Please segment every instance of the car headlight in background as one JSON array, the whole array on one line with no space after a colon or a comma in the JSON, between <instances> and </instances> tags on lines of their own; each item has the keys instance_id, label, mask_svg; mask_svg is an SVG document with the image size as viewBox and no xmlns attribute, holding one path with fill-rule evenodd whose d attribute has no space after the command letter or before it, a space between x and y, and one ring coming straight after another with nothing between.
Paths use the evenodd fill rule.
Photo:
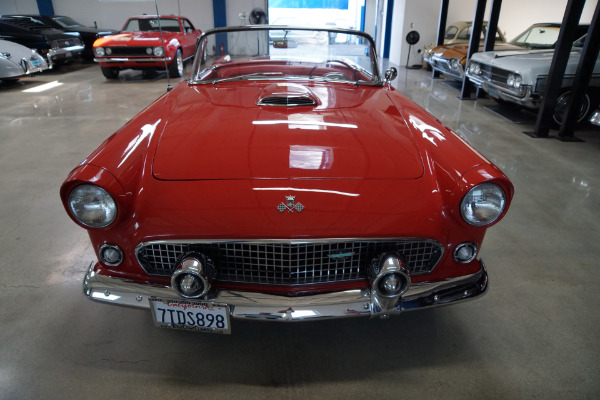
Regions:
<instances>
[{"instance_id":1,"label":"car headlight in background","mask_svg":"<svg viewBox=\"0 0 600 400\"><path fill-rule=\"evenodd\" d=\"M459 59L453 58L450 61L450 67L455 70L458 70L460 63Z\"/></svg>"},{"instance_id":2,"label":"car headlight in background","mask_svg":"<svg viewBox=\"0 0 600 400\"><path fill-rule=\"evenodd\" d=\"M94 50L94 54L99 57L101 57L105 55L105 51L104 48L100 47L95 47Z\"/></svg>"},{"instance_id":3,"label":"car headlight in background","mask_svg":"<svg viewBox=\"0 0 600 400\"><path fill-rule=\"evenodd\" d=\"M115 201L106 190L94 185L81 185L72 190L68 198L68 206L70 211L74 218L82 224L89 227L96 228L102 228L111 224L114 220L117 214L117 207Z\"/></svg>"},{"instance_id":4,"label":"car headlight in background","mask_svg":"<svg viewBox=\"0 0 600 400\"><path fill-rule=\"evenodd\" d=\"M461 214L464 220L471 225L478 226L482 226L490 224L497 220L504 210L506 203L506 196L501 187L493 183L483 183L472 188L464 197L460 206Z\"/></svg>"},{"instance_id":5,"label":"car headlight in background","mask_svg":"<svg viewBox=\"0 0 600 400\"><path fill-rule=\"evenodd\" d=\"M480 75L481 73L481 66L480 64L475 62L471 62L469 66L469 70L471 74L476 75Z\"/></svg>"},{"instance_id":6,"label":"car headlight in background","mask_svg":"<svg viewBox=\"0 0 600 400\"><path fill-rule=\"evenodd\" d=\"M156 46L158 47L154 47L153 52L155 56L163 56L164 54L164 49L160 46Z\"/></svg>"},{"instance_id":7,"label":"car headlight in background","mask_svg":"<svg viewBox=\"0 0 600 400\"><path fill-rule=\"evenodd\" d=\"M513 87L517 89L520 88L522 81L522 77L518 74L509 74L509 76L507 78L507 85L511 87Z\"/></svg>"}]
</instances>

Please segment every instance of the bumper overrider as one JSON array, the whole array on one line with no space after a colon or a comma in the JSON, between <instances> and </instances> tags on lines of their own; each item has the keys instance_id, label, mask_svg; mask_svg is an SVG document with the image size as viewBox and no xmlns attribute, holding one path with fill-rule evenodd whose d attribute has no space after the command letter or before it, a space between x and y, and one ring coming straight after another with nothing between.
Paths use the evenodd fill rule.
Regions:
<instances>
[{"instance_id":1,"label":"bumper overrider","mask_svg":"<svg viewBox=\"0 0 600 400\"><path fill-rule=\"evenodd\" d=\"M485 293L488 285L488 276L484 263L479 259L480 270L474 274L441 280L411 283L407 272L390 257L381 261L381 267L372 278L370 288L358 289L294 297L236 290L212 290L198 300L228 305L230 317L266 320L294 321L362 316L387 318L391 315L407 311L440 306L475 298ZM132 282L126 279L98 274L92 262L88 270L83 283L83 293L92 300L115 305L150 309L149 297L157 297L165 299L183 299L171 286ZM392 295L385 290L391 282L394 289ZM392 280L385 280L391 276Z\"/></svg>"}]
</instances>

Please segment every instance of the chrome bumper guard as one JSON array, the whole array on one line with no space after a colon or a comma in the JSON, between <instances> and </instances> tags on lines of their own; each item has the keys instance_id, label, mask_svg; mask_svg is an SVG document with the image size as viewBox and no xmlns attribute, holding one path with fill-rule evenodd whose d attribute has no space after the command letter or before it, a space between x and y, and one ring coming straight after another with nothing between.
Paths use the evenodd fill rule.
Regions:
<instances>
[{"instance_id":1,"label":"chrome bumper guard","mask_svg":"<svg viewBox=\"0 0 600 400\"><path fill-rule=\"evenodd\" d=\"M484 263L480 260L481 270L474 274L435 282L426 282L414 283L390 310L382 310L378 305L370 288L295 297L288 297L261 293L232 290L220 290L210 293L203 301L228 304L231 317L266 320L293 321L316 319L327 319L358 316L366 316L387 318L390 314L398 314L402 312L445 305L456 302L475 298L485 293L488 283L488 277ZM92 300L115 305L150 309L148 297L152 296L176 299L181 297L169 286L135 283L128 280L96 274L93 262L88 270L83 283L83 293Z\"/></svg>"}]
</instances>

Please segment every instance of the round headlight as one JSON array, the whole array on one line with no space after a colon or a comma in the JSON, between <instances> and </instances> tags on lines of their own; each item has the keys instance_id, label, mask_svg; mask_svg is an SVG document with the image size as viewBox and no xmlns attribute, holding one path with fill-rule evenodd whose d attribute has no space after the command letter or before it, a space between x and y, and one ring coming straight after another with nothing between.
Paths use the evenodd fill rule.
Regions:
<instances>
[{"instance_id":1,"label":"round headlight","mask_svg":"<svg viewBox=\"0 0 600 400\"><path fill-rule=\"evenodd\" d=\"M106 48L105 51L106 55L111 55L112 53L112 49L110 48Z\"/></svg>"},{"instance_id":2,"label":"round headlight","mask_svg":"<svg viewBox=\"0 0 600 400\"><path fill-rule=\"evenodd\" d=\"M450 67L455 70L457 70L459 66L459 60L455 58L452 58L450 61Z\"/></svg>"},{"instance_id":3,"label":"round headlight","mask_svg":"<svg viewBox=\"0 0 600 400\"><path fill-rule=\"evenodd\" d=\"M513 74L509 74L509 76L507 78L507 85L513 87L515 82L515 75Z\"/></svg>"},{"instance_id":4,"label":"round headlight","mask_svg":"<svg viewBox=\"0 0 600 400\"><path fill-rule=\"evenodd\" d=\"M513 85L516 89L520 88L522 81L522 77L519 75L515 75L515 77Z\"/></svg>"},{"instance_id":5,"label":"round headlight","mask_svg":"<svg viewBox=\"0 0 600 400\"><path fill-rule=\"evenodd\" d=\"M148 55L152 55L153 53L153 48L149 47L147 49L146 47L146 52Z\"/></svg>"},{"instance_id":6,"label":"round headlight","mask_svg":"<svg viewBox=\"0 0 600 400\"><path fill-rule=\"evenodd\" d=\"M162 47L160 46L156 46L158 47L154 47L153 52L155 56L162 56L164 55L164 51Z\"/></svg>"},{"instance_id":7,"label":"round headlight","mask_svg":"<svg viewBox=\"0 0 600 400\"><path fill-rule=\"evenodd\" d=\"M481 72L481 65L478 63L473 63L471 70L472 73L476 75L479 75Z\"/></svg>"},{"instance_id":8,"label":"round headlight","mask_svg":"<svg viewBox=\"0 0 600 400\"><path fill-rule=\"evenodd\" d=\"M474 187L466 194L461 203L461 214L464 220L468 223L475 226L483 226L493 223L503 212L506 202L506 197L504 191L498 185L491 183L483 183Z\"/></svg>"},{"instance_id":9,"label":"round headlight","mask_svg":"<svg viewBox=\"0 0 600 400\"><path fill-rule=\"evenodd\" d=\"M105 55L105 51L104 48L100 47L95 47L94 50L94 54L99 57L101 57Z\"/></svg>"},{"instance_id":10,"label":"round headlight","mask_svg":"<svg viewBox=\"0 0 600 400\"><path fill-rule=\"evenodd\" d=\"M72 190L68 199L68 206L71 213L77 221L86 226L94 228L100 228L105 227L113 222L117 214L117 207L115 201L106 190L94 185L81 185Z\"/></svg>"}]
</instances>

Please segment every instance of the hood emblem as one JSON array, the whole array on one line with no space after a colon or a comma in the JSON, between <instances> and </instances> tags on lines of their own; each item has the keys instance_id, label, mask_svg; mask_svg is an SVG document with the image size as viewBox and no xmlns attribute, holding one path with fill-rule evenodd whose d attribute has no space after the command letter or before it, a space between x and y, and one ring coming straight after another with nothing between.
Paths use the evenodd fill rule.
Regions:
<instances>
[{"instance_id":1,"label":"hood emblem","mask_svg":"<svg viewBox=\"0 0 600 400\"><path fill-rule=\"evenodd\" d=\"M277 206L277 210L279 210L281 214L282 213L287 210L290 214L291 213L295 210L300 213L304 208L304 207L300 202L296 203L295 202L295 196L285 196L286 200L286 203L282 202Z\"/></svg>"}]
</instances>

